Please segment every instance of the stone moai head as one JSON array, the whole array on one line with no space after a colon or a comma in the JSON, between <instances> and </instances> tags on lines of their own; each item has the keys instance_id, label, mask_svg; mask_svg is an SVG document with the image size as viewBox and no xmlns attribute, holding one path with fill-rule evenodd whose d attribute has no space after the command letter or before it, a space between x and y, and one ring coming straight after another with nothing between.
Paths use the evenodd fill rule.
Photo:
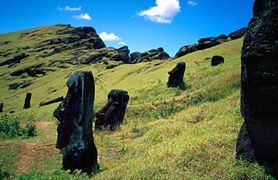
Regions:
<instances>
[{"instance_id":1,"label":"stone moai head","mask_svg":"<svg viewBox=\"0 0 278 180\"><path fill-rule=\"evenodd\" d=\"M103 128L104 127L109 127L111 131L112 130L115 130L123 121L127 105L129 100L129 96L127 91L114 89L113 91L112 89L108 95L108 100L107 104L96 113L96 117L95 128L96 129L98 130Z\"/></svg>"},{"instance_id":2,"label":"stone moai head","mask_svg":"<svg viewBox=\"0 0 278 180\"><path fill-rule=\"evenodd\" d=\"M265 165L271 168L275 176L278 177L278 94L278 42L278 0L256 0L253 7L253 17L249 23L247 31L245 35L242 51L241 88L241 112L244 118L247 132L254 149L255 158L260 164ZM244 151L244 146L237 145ZM243 142L239 138L238 142Z\"/></svg>"},{"instance_id":3,"label":"stone moai head","mask_svg":"<svg viewBox=\"0 0 278 180\"><path fill-rule=\"evenodd\" d=\"M173 70L168 72L169 76L169 78L167 84L168 87L175 87L179 86L180 83L183 82L184 75L186 67L186 66L185 62L179 62Z\"/></svg>"}]
</instances>

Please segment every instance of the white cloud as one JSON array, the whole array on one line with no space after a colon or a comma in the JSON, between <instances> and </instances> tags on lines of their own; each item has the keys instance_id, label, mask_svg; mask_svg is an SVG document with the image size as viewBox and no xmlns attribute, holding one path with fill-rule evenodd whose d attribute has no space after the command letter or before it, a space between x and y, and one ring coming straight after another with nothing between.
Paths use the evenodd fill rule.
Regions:
<instances>
[{"instance_id":1,"label":"white cloud","mask_svg":"<svg viewBox=\"0 0 278 180\"><path fill-rule=\"evenodd\" d=\"M67 6L63 7L64 8L60 7L56 8L60 11L79 11L83 8L81 6L77 7L74 7Z\"/></svg>"},{"instance_id":2,"label":"white cloud","mask_svg":"<svg viewBox=\"0 0 278 180\"><path fill-rule=\"evenodd\" d=\"M104 41L119 41L122 39L113 33L109 33L109 35L107 32L103 32L99 34L100 38Z\"/></svg>"},{"instance_id":3,"label":"white cloud","mask_svg":"<svg viewBox=\"0 0 278 180\"><path fill-rule=\"evenodd\" d=\"M198 2L197 2L193 0L188 0L187 4L190 6L194 6L198 5Z\"/></svg>"},{"instance_id":4,"label":"white cloud","mask_svg":"<svg viewBox=\"0 0 278 180\"><path fill-rule=\"evenodd\" d=\"M90 15L87 13L82 13L79 15L72 16L75 18L79 20L87 20L88 21L92 19Z\"/></svg>"},{"instance_id":5,"label":"white cloud","mask_svg":"<svg viewBox=\"0 0 278 180\"><path fill-rule=\"evenodd\" d=\"M123 41L118 42L119 45L126 46L127 44Z\"/></svg>"},{"instance_id":6,"label":"white cloud","mask_svg":"<svg viewBox=\"0 0 278 180\"><path fill-rule=\"evenodd\" d=\"M149 9L142 11L137 14L140 16L142 16L154 22L160 23L164 23L169 24L172 22L173 18L180 10L181 9L179 0L156 0L156 6L150 7Z\"/></svg>"}]
</instances>

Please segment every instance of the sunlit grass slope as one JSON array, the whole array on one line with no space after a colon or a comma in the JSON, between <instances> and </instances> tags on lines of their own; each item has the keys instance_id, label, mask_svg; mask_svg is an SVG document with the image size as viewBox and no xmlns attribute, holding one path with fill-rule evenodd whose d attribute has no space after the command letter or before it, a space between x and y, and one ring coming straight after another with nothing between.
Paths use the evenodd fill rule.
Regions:
<instances>
[{"instance_id":1,"label":"sunlit grass slope","mask_svg":"<svg viewBox=\"0 0 278 180\"><path fill-rule=\"evenodd\" d=\"M124 122L120 129L114 132L105 131L99 132L94 132L95 143L98 148L100 169L92 178L97 179L132 179L142 178L151 179L155 178L162 179L244 179L248 178L263 179L269 177L265 173L265 169L257 165L235 160L235 146L238 132L243 121L239 110L240 88L240 58L242 43L242 38L215 47L190 54L174 60L156 61L131 65L121 65L113 69L106 70L102 64L98 64L87 66L82 65L70 66L66 69L60 69L50 73L43 77L35 79L33 84L25 89L15 90L8 90L7 85L11 80L8 75L1 76L1 99L5 104L6 111L15 110L15 115L19 116L23 122L31 118L37 122L37 136L33 138L1 140L0 145L0 157L9 172L16 175L23 174L22 178L46 177L55 174L52 170L60 168L61 156L55 148L56 134L56 121L52 114L58 104L42 107L38 106L39 102L64 95L67 90L65 83L72 71L79 69L91 70L94 74L96 87L95 96L95 111L104 105L109 91L114 88L127 90L130 96L130 100ZM181 61L186 62L185 85L183 89L166 87L168 76L167 72L174 68L176 64ZM21 110L26 92L33 92L32 108L27 110ZM210 67L210 58L214 55L222 55L225 59L225 63L216 67ZM29 152L25 150L31 150L35 150L34 154ZM23 159L28 162L24 167ZM54 93L51 89L55 89Z\"/></svg>"}]
</instances>

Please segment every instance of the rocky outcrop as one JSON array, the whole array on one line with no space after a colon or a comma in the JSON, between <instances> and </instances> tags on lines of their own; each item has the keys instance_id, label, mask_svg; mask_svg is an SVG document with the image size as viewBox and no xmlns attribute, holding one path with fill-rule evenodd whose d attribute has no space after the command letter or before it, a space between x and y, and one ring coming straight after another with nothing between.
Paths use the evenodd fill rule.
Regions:
<instances>
[{"instance_id":1,"label":"rocky outcrop","mask_svg":"<svg viewBox=\"0 0 278 180\"><path fill-rule=\"evenodd\" d=\"M67 170L74 171L75 169L79 169L85 172L92 172L97 166L97 150L94 141L92 131L93 107L95 90L94 79L91 71L74 71L70 77L67 82L68 91L66 96L64 100L54 112L54 116L59 120L58 129L57 127L58 134L56 148L60 149L63 155L63 168Z\"/></svg>"},{"instance_id":2,"label":"rocky outcrop","mask_svg":"<svg viewBox=\"0 0 278 180\"><path fill-rule=\"evenodd\" d=\"M185 62L179 62L173 70L168 72L169 76L169 78L167 84L168 87L176 87L180 85L183 81L186 65Z\"/></svg>"},{"instance_id":3,"label":"rocky outcrop","mask_svg":"<svg viewBox=\"0 0 278 180\"><path fill-rule=\"evenodd\" d=\"M96 117L95 128L96 130L100 130L103 128L108 128L111 130L116 130L119 125L123 123L123 121L126 109L129 99L128 93L127 91L119 90L111 90L109 94L108 95L108 100L107 104L96 113Z\"/></svg>"},{"instance_id":4,"label":"rocky outcrop","mask_svg":"<svg viewBox=\"0 0 278 180\"><path fill-rule=\"evenodd\" d=\"M242 29L235 31L229 34L228 37L232 39L232 40L240 38L244 36L247 31L247 28L242 28Z\"/></svg>"},{"instance_id":5,"label":"rocky outcrop","mask_svg":"<svg viewBox=\"0 0 278 180\"><path fill-rule=\"evenodd\" d=\"M130 54L130 59L129 63L135 64L134 63L146 62L154 60L162 60L170 58L169 54L164 51L164 49L160 47L161 48L155 49L153 49L143 53L138 52L134 52Z\"/></svg>"},{"instance_id":6,"label":"rocky outcrop","mask_svg":"<svg viewBox=\"0 0 278 180\"><path fill-rule=\"evenodd\" d=\"M43 106L44 106L59 102L63 101L64 99L62 95L61 97L55 98L48 101L39 102L41 103L38 105Z\"/></svg>"},{"instance_id":7,"label":"rocky outcrop","mask_svg":"<svg viewBox=\"0 0 278 180\"><path fill-rule=\"evenodd\" d=\"M220 64L224 63L224 58L221 56L216 55L212 57L211 62L211 66L218 66Z\"/></svg>"},{"instance_id":8,"label":"rocky outcrop","mask_svg":"<svg viewBox=\"0 0 278 180\"><path fill-rule=\"evenodd\" d=\"M29 92L27 93L26 94L26 95L24 103L23 109L27 109L31 107L30 103L32 95L33 94Z\"/></svg>"},{"instance_id":9,"label":"rocky outcrop","mask_svg":"<svg viewBox=\"0 0 278 180\"><path fill-rule=\"evenodd\" d=\"M18 90L16 89L21 88L22 89L27 87L31 85L33 83L30 81L25 81L21 82L18 82L7 85L9 86L9 89L14 90Z\"/></svg>"},{"instance_id":10,"label":"rocky outcrop","mask_svg":"<svg viewBox=\"0 0 278 180\"><path fill-rule=\"evenodd\" d=\"M24 73L28 73L26 74L32 77L35 77L39 75L44 75L46 74L46 70L43 68L43 64L38 64L40 65L29 66L29 67L17 70L9 74L12 76L19 76L23 74Z\"/></svg>"},{"instance_id":11,"label":"rocky outcrop","mask_svg":"<svg viewBox=\"0 0 278 180\"><path fill-rule=\"evenodd\" d=\"M179 58L180 57L188 54L199 50L203 50L211 47L216 46L223 43L228 41L231 39L236 39L242 37L246 32L246 28L243 28L239 30L232 33L227 36L224 34L214 37L210 37L202 38L198 40L198 43L184 46L180 48L178 52L176 53L175 58Z\"/></svg>"},{"instance_id":12,"label":"rocky outcrop","mask_svg":"<svg viewBox=\"0 0 278 180\"><path fill-rule=\"evenodd\" d=\"M118 49L116 49L116 53L112 56L111 57L110 59L116 61L122 61L124 63L129 63L130 61L129 55L130 51L127 46L124 46Z\"/></svg>"},{"instance_id":13,"label":"rocky outcrop","mask_svg":"<svg viewBox=\"0 0 278 180\"><path fill-rule=\"evenodd\" d=\"M245 35L242 52L241 91L241 112L245 122L247 131L255 152L255 158L259 163L272 169L272 172L277 179L278 175L278 111L278 62L277 60L278 56L278 1L274 0L256 0L253 9L253 17L249 23L247 31ZM243 141L241 136L239 136L238 143Z\"/></svg>"},{"instance_id":14,"label":"rocky outcrop","mask_svg":"<svg viewBox=\"0 0 278 180\"><path fill-rule=\"evenodd\" d=\"M15 56L11 59L5 61L1 63L0 62L0 67L5 65L9 65L9 67L10 67L16 64L21 62L21 60L29 56L24 53L21 54L16 56Z\"/></svg>"}]
</instances>

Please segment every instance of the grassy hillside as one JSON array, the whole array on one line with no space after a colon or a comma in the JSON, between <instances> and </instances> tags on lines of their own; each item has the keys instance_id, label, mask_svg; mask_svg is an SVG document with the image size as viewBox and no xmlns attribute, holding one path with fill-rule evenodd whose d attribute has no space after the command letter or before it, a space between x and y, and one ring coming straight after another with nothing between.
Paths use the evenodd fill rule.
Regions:
<instances>
[{"instance_id":1,"label":"grassy hillside","mask_svg":"<svg viewBox=\"0 0 278 180\"><path fill-rule=\"evenodd\" d=\"M4 103L4 110L8 112L12 110L17 111L14 115L19 117L23 124L31 119L36 122L37 130L37 136L28 139L18 138L0 140L0 158L8 172L24 179L53 176L59 176L61 164L61 155L55 147L56 137L56 120L52 114L58 103L40 108L38 104L42 101L65 95L67 90L65 83L72 71L80 69L91 70L94 74L96 86L95 97L95 111L106 103L106 96L111 89L116 88L127 90L130 96L130 100L123 125L115 132L106 131L94 133L95 143L98 149L100 170L90 178L101 179L123 179L140 178L177 179L182 178L189 179L268 179L264 168L257 165L235 160L235 146L238 132L243 121L239 109L240 87L240 58L242 43L242 39L237 39L212 48L192 53L175 60L155 61L130 65L124 64L108 70L103 63L87 65L74 65L66 64L67 68L60 68L54 67L55 71L49 71L45 76L37 77L26 77L32 79L32 84L28 87L15 90L8 90L8 84L20 81L25 77L13 77L9 75L10 69L6 66L0 67L0 88L1 94L0 101ZM185 88L166 88L168 76L167 72L174 68L179 61L185 61L187 65L185 76ZM214 55L220 55L225 57L225 63L216 67L210 67L210 58ZM32 109L22 110L23 103L26 92L33 92L31 105ZM15 43L18 33L3 35L4 36L13 36ZM27 59L30 64L38 63L36 59ZM43 59L47 62L55 59ZM65 54L60 59L66 58ZM21 64L14 68L19 68Z\"/></svg>"}]
</instances>

